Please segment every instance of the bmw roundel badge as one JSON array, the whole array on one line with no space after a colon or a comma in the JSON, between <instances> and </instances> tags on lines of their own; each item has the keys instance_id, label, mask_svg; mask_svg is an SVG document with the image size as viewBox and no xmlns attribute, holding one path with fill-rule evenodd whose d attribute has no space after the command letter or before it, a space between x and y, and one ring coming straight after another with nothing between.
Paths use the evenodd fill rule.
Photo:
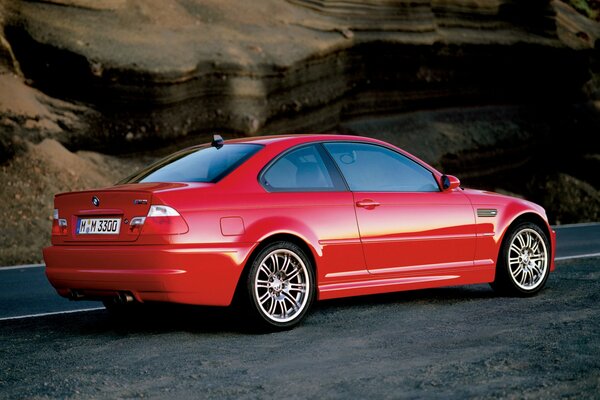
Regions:
<instances>
[{"instance_id":1,"label":"bmw roundel badge","mask_svg":"<svg viewBox=\"0 0 600 400\"><path fill-rule=\"evenodd\" d=\"M92 199L92 204L97 207L100 205L100 201L98 197L97 196L93 196Z\"/></svg>"}]
</instances>

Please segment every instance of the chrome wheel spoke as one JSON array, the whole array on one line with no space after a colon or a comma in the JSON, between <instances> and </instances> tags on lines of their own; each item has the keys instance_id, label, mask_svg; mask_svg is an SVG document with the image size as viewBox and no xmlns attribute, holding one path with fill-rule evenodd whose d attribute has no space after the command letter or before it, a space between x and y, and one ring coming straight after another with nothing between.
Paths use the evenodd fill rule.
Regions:
<instances>
[{"instance_id":1,"label":"chrome wheel spoke","mask_svg":"<svg viewBox=\"0 0 600 400\"><path fill-rule=\"evenodd\" d=\"M526 274L524 270L523 273L521 275L520 284L523 285L525 284L526 276Z\"/></svg>"},{"instance_id":2,"label":"chrome wheel spoke","mask_svg":"<svg viewBox=\"0 0 600 400\"><path fill-rule=\"evenodd\" d=\"M511 265L519 262L519 258L521 257L509 257L509 262Z\"/></svg>"},{"instance_id":3,"label":"chrome wheel spoke","mask_svg":"<svg viewBox=\"0 0 600 400\"><path fill-rule=\"evenodd\" d=\"M272 254L270 258L271 258L272 263L273 267L273 272L277 272L280 270L279 265L279 263L278 258L276 254Z\"/></svg>"},{"instance_id":4,"label":"chrome wheel spoke","mask_svg":"<svg viewBox=\"0 0 600 400\"><path fill-rule=\"evenodd\" d=\"M297 309L301 306L300 305L292 295L288 292L284 292L283 291L284 299L288 300L292 305L293 309Z\"/></svg>"},{"instance_id":5,"label":"chrome wheel spoke","mask_svg":"<svg viewBox=\"0 0 600 400\"><path fill-rule=\"evenodd\" d=\"M518 266L515 271L511 270L512 274L516 277L518 275L523 271L523 267L522 265L518 265Z\"/></svg>"},{"instance_id":6,"label":"chrome wheel spoke","mask_svg":"<svg viewBox=\"0 0 600 400\"><path fill-rule=\"evenodd\" d=\"M301 269L296 267L292 272L291 274L287 276L287 280L289 281L293 279L300 274L301 270Z\"/></svg>"},{"instance_id":7,"label":"chrome wheel spoke","mask_svg":"<svg viewBox=\"0 0 600 400\"><path fill-rule=\"evenodd\" d=\"M287 274L287 270L288 268L291 264L291 258L290 256L286 254L284 257L283 267L282 265L281 270L281 271Z\"/></svg>"},{"instance_id":8,"label":"chrome wheel spoke","mask_svg":"<svg viewBox=\"0 0 600 400\"><path fill-rule=\"evenodd\" d=\"M520 249L521 250L523 250L526 246L525 241L522 236L522 234L518 234L520 235L517 235L517 240L519 241Z\"/></svg>"},{"instance_id":9,"label":"chrome wheel spoke","mask_svg":"<svg viewBox=\"0 0 600 400\"><path fill-rule=\"evenodd\" d=\"M288 308L285 301L285 296L280 302L282 309L283 316L287 316L288 315L290 310Z\"/></svg>"},{"instance_id":10,"label":"chrome wheel spoke","mask_svg":"<svg viewBox=\"0 0 600 400\"><path fill-rule=\"evenodd\" d=\"M256 284L257 288L267 288L267 290L270 286L269 282L264 280L258 280L257 278Z\"/></svg>"},{"instance_id":11,"label":"chrome wheel spoke","mask_svg":"<svg viewBox=\"0 0 600 400\"><path fill-rule=\"evenodd\" d=\"M267 262L264 262L260 265L259 270L259 271L267 275L268 276L272 275L275 272L273 271L272 271L266 263Z\"/></svg>"},{"instance_id":12,"label":"chrome wheel spoke","mask_svg":"<svg viewBox=\"0 0 600 400\"><path fill-rule=\"evenodd\" d=\"M525 235L526 239L526 246L527 248L531 248L532 244L532 236L529 234L527 234Z\"/></svg>"},{"instance_id":13,"label":"chrome wheel spoke","mask_svg":"<svg viewBox=\"0 0 600 400\"><path fill-rule=\"evenodd\" d=\"M275 298L271 296L271 303L267 312L269 315L273 315L274 311L275 311L277 302Z\"/></svg>"},{"instance_id":14,"label":"chrome wheel spoke","mask_svg":"<svg viewBox=\"0 0 600 400\"><path fill-rule=\"evenodd\" d=\"M303 283L290 283L289 287L291 292L292 290L304 293L305 291L306 285Z\"/></svg>"},{"instance_id":15,"label":"chrome wheel spoke","mask_svg":"<svg viewBox=\"0 0 600 400\"><path fill-rule=\"evenodd\" d=\"M539 286L544 280L548 267L548 255L545 242L537 231L529 228L526 228L514 235L508 249L506 256L508 266L508 270L515 285L525 290L532 290Z\"/></svg>"},{"instance_id":16,"label":"chrome wheel spoke","mask_svg":"<svg viewBox=\"0 0 600 400\"><path fill-rule=\"evenodd\" d=\"M268 299L272 297L268 291L261 296L260 296L258 300L260 304L264 304Z\"/></svg>"}]
</instances>

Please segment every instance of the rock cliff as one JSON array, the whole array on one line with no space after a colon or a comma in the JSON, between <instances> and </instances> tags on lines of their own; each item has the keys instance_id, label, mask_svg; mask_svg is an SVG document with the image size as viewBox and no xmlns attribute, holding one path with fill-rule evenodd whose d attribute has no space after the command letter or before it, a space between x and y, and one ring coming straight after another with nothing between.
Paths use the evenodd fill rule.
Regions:
<instances>
[{"instance_id":1,"label":"rock cliff","mask_svg":"<svg viewBox=\"0 0 600 400\"><path fill-rule=\"evenodd\" d=\"M513 102L580 102L584 85L591 80L589 49L597 45L597 26L559 2L503 0L380 0L356 1L302 0L258 0L253 2L157 0L65 0L39 1L15 1L5 4L5 37L24 76L37 88L54 97L86 105L91 111L83 118L89 129L72 131L67 140L77 146L106 147L112 152L115 143L138 145L215 130L242 135L265 133L335 130L341 122L358 116L395 113L423 109Z\"/></svg>"}]
</instances>

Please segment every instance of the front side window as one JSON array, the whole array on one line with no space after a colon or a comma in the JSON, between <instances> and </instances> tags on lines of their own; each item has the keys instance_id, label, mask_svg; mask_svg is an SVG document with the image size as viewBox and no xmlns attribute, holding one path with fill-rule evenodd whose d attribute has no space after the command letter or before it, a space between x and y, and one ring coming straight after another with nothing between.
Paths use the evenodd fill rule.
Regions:
<instances>
[{"instance_id":1,"label":"front side window","mask_svg":"<svg viewBox=\"0 0 600 400\"><path fill-rule=\"evenodd\" d=\"M165 158L126 179L119 183L175 182L210 182L215 183L240 165L263 147L263 145L242 143L226 144L220 148L208 146L183 150Z\"/></svg>"},{"instance_id":2,"label":"front side window","mask_svg":"<svg viewBox=\"0 0 600 400\"><path fill-rule=\"evenodd\" d=\"M308 145L291 151L275 161L262 175L260 180L264 187L269 191L331 191L336 190L336 184L332 178L324 161L316 145Z\"/></svg>"},{"instance_id":3,"label":"front side window","mask_svg":"<svg viewBox=\"0 0 600 400\"><path fill-rule=\"evenodd\" d=\"M403 155L381 146L363 143L353 143L341 142L339 143L325 143L324 145L340 169L352 191L373 192L434 192L439 191L439 187L433 175L430 171Z\"/></svg>"}]
</instances>

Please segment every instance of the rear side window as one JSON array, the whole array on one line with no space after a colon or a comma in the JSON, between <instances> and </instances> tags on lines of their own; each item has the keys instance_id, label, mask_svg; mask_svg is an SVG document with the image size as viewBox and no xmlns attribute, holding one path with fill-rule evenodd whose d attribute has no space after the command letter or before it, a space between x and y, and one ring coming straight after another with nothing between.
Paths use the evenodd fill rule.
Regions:
<instances>
[{"instance_id":1,"label":"rear side window","mask_svg":"<svg viewBox=\"0 0 600 400\"><path fill-rule=\"evenodd\" d=\"M324 145L340 169L352 191L375 192L435 192L440 190L432 173L424 167L401 154L381 146L362 143L342 143L325 143Z\"/></svg>"},{"instance_id":2,"label":"rear side window","mask_svg":"<svg viewBox=\"0 0 600 400\"><path fill-rule=\"evenodd\" d=\"M214 184L240 165L263 147L263 145L243 143L237 144L226 144L218 149L214 147L206 147L187 149L165 158L119 183L175 182L210 182Z\"/></svg>"},{"instance_id":3,"label":"rear side window","mask_svg":"<svg viewBox=\"0 0 600 400\"><path fill-rule=\"evenodd\" d=\"M343 189L340 177L332 177L319 149L316 145L309 145L292 150L274 162L262 175L260 180L264 187L269 191L331 191Z\"/></svg>"}]
</instances>

